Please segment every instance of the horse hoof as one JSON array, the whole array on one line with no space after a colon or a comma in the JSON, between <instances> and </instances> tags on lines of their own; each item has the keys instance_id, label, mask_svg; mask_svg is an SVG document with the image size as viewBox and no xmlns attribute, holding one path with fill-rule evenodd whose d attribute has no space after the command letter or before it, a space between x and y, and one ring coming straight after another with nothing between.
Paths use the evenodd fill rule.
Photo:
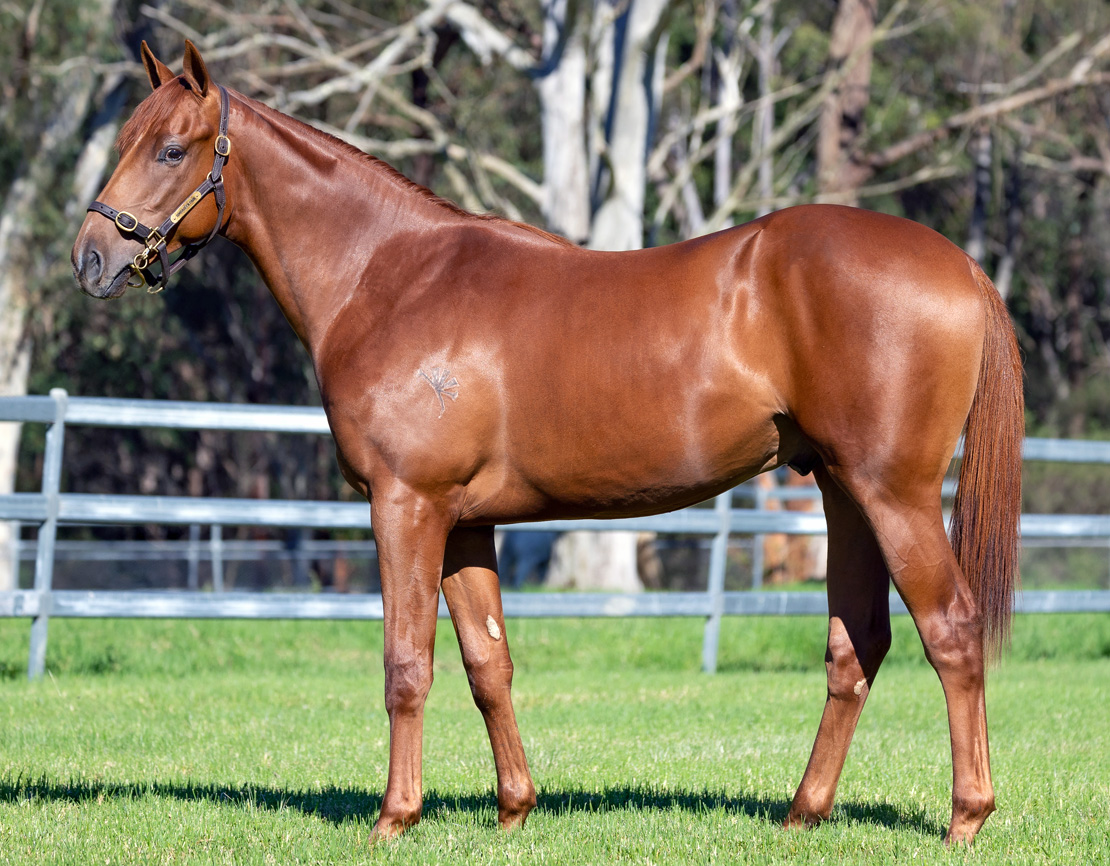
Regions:
<instances>
[{"instance_id":1,"label":"horse hoof","mask_svg":"<svg viewBox=\"0 0 1110 866\"><path fill-rule=\"evenodd\" d=\"M395 839L420 820L419 816L412 820L406 821L395 819L388 819L383 816L378 819L371 832L369 839L370 844Z\"/></svg>"},{"instance_id":2,"label":"horse hoof","mask_svg":"<svg viewBox=\"0 0 1110 866\"><path fill-rule=\"evenodd\" d=\"M962 845L971 846L985 819L958 822L954 820L945 837L944 842L947 847Z\"/></svg>"},{"instance_id":3,"label":"horse hoof","mask_svg":"<svg viewBox=\"0 0 1110 866\"><path fill-rule=\"evenodd\" d=\"M813 828L820 824L824 819L819 815L807 812L796 812L792 810L784 821L782 825L784 829L799 829L804 830Z\"/></svg>"},{"instance_id":4,"label":"horse hoof","mask_svg":"<svg viewBox=\"0 0 1110 866\"><path fill-rule=\"evenodd\" d=\"M532 800L512 809L499 809L498 820L501 829L505 831L512 831L522 827L535 803L535 799L533 794Z\"/></svg>"},{"instance_id":5,"label":"horse hoof","mask_svg":"<svg viewBox=\"0 0 1110 866\"><path fill-rule=\"evenodd\" d=\"M524 826L527 815L527 812L522 814L500 815L498 819L501 830L508 832L518 830Z\"/></svg>"}]
</instances>

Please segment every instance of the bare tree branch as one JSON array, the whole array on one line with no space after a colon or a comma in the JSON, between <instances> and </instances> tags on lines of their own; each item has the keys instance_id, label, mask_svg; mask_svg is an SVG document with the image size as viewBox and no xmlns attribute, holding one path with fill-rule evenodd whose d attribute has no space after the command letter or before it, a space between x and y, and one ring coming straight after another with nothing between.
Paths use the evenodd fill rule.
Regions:
<instances>
[{"instance_id":1,"label":"bare tree branch","mask_svg":"<svg viewBox=\"0 0 1110 866\"><path fill-rule=\"evenodd\" d=\"M855 157L859 162L874 170L888 166L930 146L948 137L954 132L983 121L996 119L1030 105L1041 102L1082 87L1094 86L1110 83L1110 73L1087 71L1081 78L1070 75L1066 78L1056 79L1041 86L994 100L948 117L935 128L923 131L875 153ZM1110 46L1110 34L1105 40Z\"/></svg>"}]
</instances>

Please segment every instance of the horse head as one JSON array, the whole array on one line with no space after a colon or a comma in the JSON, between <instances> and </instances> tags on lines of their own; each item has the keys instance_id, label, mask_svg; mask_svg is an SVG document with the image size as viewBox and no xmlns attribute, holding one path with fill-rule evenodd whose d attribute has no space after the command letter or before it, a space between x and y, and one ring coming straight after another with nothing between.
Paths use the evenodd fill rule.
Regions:
<instances>
[{"instance_id":1,"label":"horse head","mask_svg":"<svg viewBox=\"0 0 1110 866\"><path fill-rule=\"evenodd\" d=\"M91 207L76 239L71 258L75 276L82 291L96 298L117 298L129 288L150 284L153 292L164 287L166 279L218 232L223 223L226 202L221 171L231 151L227 134L228 92L213 83L197 48L187 41L182 74L176 76L142 43L142 57L153 91L138 107L117 138L119 162L110 180ZM169 256L179 250L178 259L171 263ZM160 272L153 271L154 262L160 263Z\"/></svg>"}]
</instances>

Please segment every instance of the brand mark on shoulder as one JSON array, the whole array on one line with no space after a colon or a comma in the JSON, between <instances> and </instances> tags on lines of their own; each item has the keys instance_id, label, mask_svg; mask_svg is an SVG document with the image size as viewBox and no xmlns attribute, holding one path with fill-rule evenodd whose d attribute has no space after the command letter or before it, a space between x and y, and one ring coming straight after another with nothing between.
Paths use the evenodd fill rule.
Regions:
<instances>
[{"instance_id":1,"label":"brand mark on shoulder","mask_svg":"<svg viewBox=\"0 0 1110 866\"><path fill-rule=\"evenodd\" d=\"M460 385L456 378L451 375L447 368L433 367L428 374L422 370L418 370L419 375L432 387L441 408L440 417L444 413L446 406L444 396L454 401L458 400Z\"/></svg>"}]
</instances>

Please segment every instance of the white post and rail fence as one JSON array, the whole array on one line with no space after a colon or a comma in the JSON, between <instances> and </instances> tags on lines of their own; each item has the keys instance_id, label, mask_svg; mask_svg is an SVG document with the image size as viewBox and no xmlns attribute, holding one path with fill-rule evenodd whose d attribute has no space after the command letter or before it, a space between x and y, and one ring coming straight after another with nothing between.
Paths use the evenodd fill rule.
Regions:
<instances>
[{"instance_id":1,"label":"white post and rail fence","mask_svg":"<svg viewBox=\"0 0 1110 866\"><path fill-rule=\"evenodd\" d=\"M0 520L38 525L33 588L0 592L0 617L31 618L28 676L36 678L44 671L50 617L285 619L382 619L383 612L380 594L333 594L297 592L107 591L55 590L52 586L59 524L157 524L213 527L213 562L218 562L222 526L285 527L370 530L370 509L364 502L272 500L66 493L61 490L66 425L267 432L331 435L323 411L317 408L71 397L58 388L48 396L0 397L0 422L43 423L47 428L41 492L0 495ZM730 536L771 534L822 535L827 531L822 513L764 509L758 495L756 508L735 508L732 490L717 497L712 508L697 507L655 516L609 520L551 521L502 527L507 531L530 529L561 530L629 530L711 537L707 588L703 591L620 594L557 592L504 594L506 617L578 617L683 616L704 618L703 669L715 671L720 624L722 616L826 614L827 606L824 592L725 591L725 569ZM1110 515L1025 515L1020 520L1025 543L1110 545ZM1030 591L1020 594L1016 609L1026 612L1110 612L1110 590ZM1110 442L1029 438L1024 444L1026 461L1110 464ZM901 599L891 594L891 613L906 613Z\"/></svg>"}]
</instances>

